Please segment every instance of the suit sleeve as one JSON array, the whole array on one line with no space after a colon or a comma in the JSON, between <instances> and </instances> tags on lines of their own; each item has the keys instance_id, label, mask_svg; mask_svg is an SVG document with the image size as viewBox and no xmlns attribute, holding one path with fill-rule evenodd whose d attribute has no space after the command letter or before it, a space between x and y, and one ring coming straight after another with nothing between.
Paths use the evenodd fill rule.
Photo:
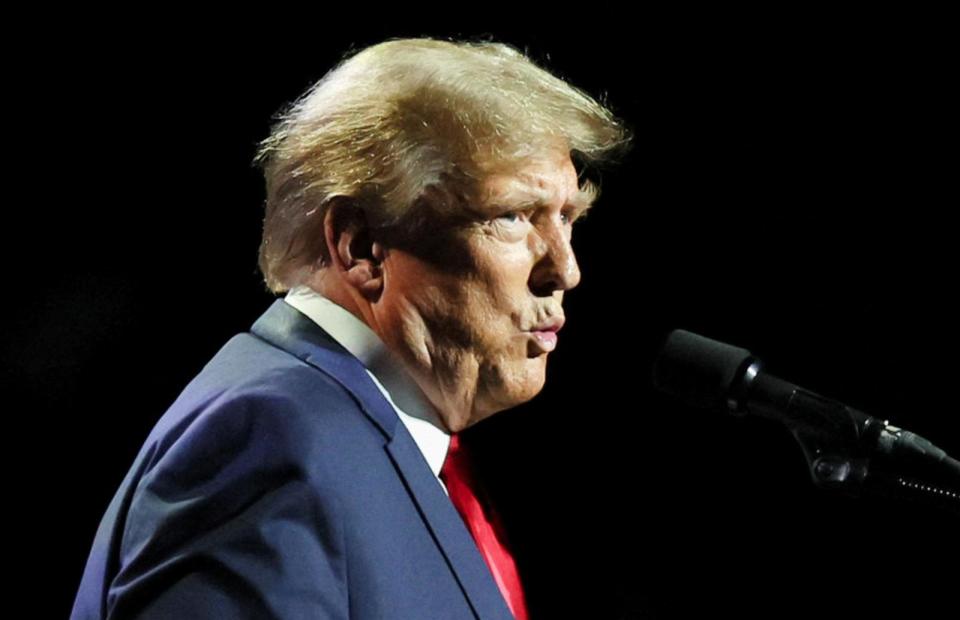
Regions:
<instances>
[{"instance_id":1,"label":"suit sleeve","mask_svg":"<svg viewBox=\"0 0 960 620\"><path fill-rule=\"evenodd\" d=\"M107 593L108 619L225 618L292 619L309 618L345 618L349 616L342 528L335 495L325 491L316 455L317 443L305 417L287 399L275 395L249 394L220 397L188 422L159 441L155 457L136 487L127 515L117 574Z\"/></svg>"}]
</instances>

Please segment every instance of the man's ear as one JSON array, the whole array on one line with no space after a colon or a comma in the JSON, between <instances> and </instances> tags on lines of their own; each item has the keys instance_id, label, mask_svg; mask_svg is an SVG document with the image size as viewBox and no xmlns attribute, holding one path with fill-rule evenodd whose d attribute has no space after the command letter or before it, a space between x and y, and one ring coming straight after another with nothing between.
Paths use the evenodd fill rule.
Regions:
<instances>
[{"instance_id":1,"label":"man's ear","mask_svg":"<svg viewBox=\"0 0 960 620\"><path fill-rule=\"evenodd\" d=\"M334 198L330 203L324 218L324 236L331 259L331 267L342 275L343 279L361 293L367 300L375 301L383 290L383 261L385 254L382 242L374 239L374 230L369 226L365 212L350 200Z\"/></svg>"}]
</instances>

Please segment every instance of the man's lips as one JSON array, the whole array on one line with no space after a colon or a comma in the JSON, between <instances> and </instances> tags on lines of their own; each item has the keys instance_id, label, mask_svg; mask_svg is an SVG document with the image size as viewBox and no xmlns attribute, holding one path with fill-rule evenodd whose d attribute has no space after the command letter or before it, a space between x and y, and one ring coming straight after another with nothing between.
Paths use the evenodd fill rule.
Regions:
<instances>
[{"instance_id":1,"label":"man's lips","mask_svg":"<svg viewBox=\"0 0 960 620\"><path fill-rule=\"evenodd\" d=\"M552 351L556 348L558 339L556 331L546 331L534 330L530 332L533 336L537 344L542 350L547 352Z\"/></svg>"},{"instance_id":2,"label":"man's lips","mask_svg":"<svg viewBox=\"0 0 960 620\"><path fill-rule=\"evenodd\" d=\"M528 332L533 335L535 341L541 350L547 352L552 351L556 348L558 340L557 332L562 328L565 321L563 318L555 318L544 322L536 326Z\"/></svg>"},{"instance_id":3,"label":"man's lips","mask_svg":"<svg viewBox=\"0 0 960 620\"><path fill-rule=\"evenodd\" d=\"M555 318L548 319L541 323L531 328L529 331L558 332L563 326L566 320L562 317L557 317Z\"/></svg>"}]
</instances>

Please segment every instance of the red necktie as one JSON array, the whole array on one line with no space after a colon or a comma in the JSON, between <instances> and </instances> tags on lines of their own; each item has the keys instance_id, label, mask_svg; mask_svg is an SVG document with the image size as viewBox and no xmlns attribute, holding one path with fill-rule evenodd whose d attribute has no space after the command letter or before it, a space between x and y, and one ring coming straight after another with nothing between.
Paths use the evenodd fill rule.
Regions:
<instances>
[{"instance_id":1,"label":"red necktie","mask_svg":"<svg viewBox=\"0 0 960 620\"><path fill-rule=\"evenodd\" d=\"M465 522L510 609L517 620L528 620L525 600L519 576L514 560L506 544L506 537L500 520L489 504L483 504L478 496L484 496L473 473L468 453L461 444L459 434L453 434L440 476L447 488L451 501Z\"/></svg>"}]
</instances>

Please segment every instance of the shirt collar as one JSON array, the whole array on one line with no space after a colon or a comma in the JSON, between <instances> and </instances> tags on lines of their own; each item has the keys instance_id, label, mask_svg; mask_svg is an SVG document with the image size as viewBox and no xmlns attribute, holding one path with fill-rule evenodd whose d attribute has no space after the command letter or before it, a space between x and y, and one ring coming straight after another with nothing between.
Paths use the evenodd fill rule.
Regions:
<instances>
[{"instance_id":1,"label":"shirt collar","mask_svg":"<svg viewBox=\"0 0 960 620\"><path fill-rule=\"evenodd\" d=\"M285 297L286 302L310 318L361 362L375 383L406 426L435 476L439 476L450 442L450 436L444 428L434 408L422 391L379 337L369 326L346 309L304 285L291 288Z\"/></svg>"}]
</instances>

